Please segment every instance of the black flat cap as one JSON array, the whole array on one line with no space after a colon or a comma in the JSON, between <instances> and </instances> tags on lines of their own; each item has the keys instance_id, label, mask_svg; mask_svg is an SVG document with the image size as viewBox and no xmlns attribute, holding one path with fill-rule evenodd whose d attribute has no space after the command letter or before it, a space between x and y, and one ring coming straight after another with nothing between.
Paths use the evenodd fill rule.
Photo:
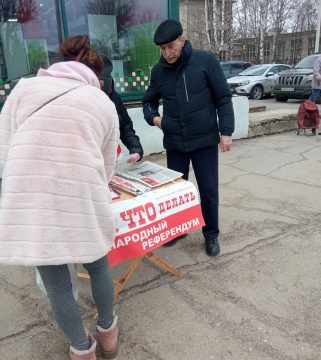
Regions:
<instances>
[{"instance_id":1,"label":"black flat cap","mask_svg":"<svg viewBox=\"0 0 321 360\"><path fill-rule=\"evenodd\" d=\"M177 39L183 33L183 29L181 23L178 21L170 19L163 21L157 28L154 35L154 42L156 45L160 45L168 43Z\"/></svg>"}]
</instances>

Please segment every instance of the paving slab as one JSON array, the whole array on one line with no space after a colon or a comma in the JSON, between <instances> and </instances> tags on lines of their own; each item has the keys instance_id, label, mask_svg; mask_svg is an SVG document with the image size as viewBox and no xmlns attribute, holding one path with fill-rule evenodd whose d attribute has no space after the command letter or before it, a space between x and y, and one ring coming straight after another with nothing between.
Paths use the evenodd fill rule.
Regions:
<instances>
[{"instance_id":1,"label":"paving slab","mask_svg":"<svg viewBox=\"0 0 321 360\"><path fill-rule=\"evenodd\" d=\"M119 360L190 360L194 359L281 360L321 360L321 333L320 316L321 294L320 278L321 266L321 224L320 220L321 200L320 168L321 164L321 137L298 136L293 131L281 134L234 141L232 152L220 154L220 191L221 255L214 259L205 255L203 238L200 230L194 232L171 248L159 248L154 252L181 270L182 276L177 278L144 261L121 293L116 304L122 330ZM0 266L0 360L67 360L68 342L54 322L47 298L36 288L34 268ZM79 282L79 303L86 327L94 331L95 323L93 316L95 309L87 279ZM149 156L148 160L165 165L167 161L163 153ZM119 276L129 264L125 262L112 269L114 276ZM190 180L196 182L192 170Z\"/></svg>"}]
</instances>

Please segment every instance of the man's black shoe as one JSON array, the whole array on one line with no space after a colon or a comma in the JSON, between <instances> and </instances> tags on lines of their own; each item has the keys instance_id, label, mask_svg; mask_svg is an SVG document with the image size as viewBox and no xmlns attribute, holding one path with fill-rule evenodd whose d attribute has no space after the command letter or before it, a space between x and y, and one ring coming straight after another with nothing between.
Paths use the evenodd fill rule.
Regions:
<instances>
[{"instance_id":1,"label":"man's black shoe","mask_svg":"<svg viewBox=\"0 0 321 360\"><path fill-rule=\"evenodd\" d=\"M205 240L206 246L206 254L209 256L215 256L219 255L220 251L220 247L219 245L218 238L213 238L215 239Z\"/></svg>"},{"instance_id":2,"label":"man's black shoe","mask_svg":"<svg viewBox=\"0 0 321 360\"><path fill-rule=\"evenodd\" d=\"M186 238L187 234L182 234L184 235L181 235L171 241L168 242L162 245L164 247L169 247L174 246L179 239L181 239Z\"/></svg>"}]
</instances>

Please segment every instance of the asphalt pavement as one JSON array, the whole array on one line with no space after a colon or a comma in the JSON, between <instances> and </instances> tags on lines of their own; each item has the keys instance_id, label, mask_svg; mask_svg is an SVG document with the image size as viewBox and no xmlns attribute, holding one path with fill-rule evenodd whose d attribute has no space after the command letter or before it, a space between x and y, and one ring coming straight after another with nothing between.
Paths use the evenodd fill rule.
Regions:
<instances>
[{"instance_id":1,"label":"asphalt pavement","mask_svg":"<svg viewBox=\"0 0 321 360\"><path fill-rule=\"evenodd\" d=\"M234 141L232 151L220 154L220 193L221 255L216 258L206 257L201 232L197 230L172 248L159 248L154 252L181 270L182 276L178 279L144 261L117 299L116 308L119 315L121 330L119 360L232 360L321 360L321 323L320 319L321 297L320 275L321 271L321 200L321 136L297 136L294 130L281 134ZM0 266L0 360L67 360L68 343L55 324L46 297L36 288L34 268ZM93 319L94 305L90 295L90 288L87 280L81 280L79 301L86 326L93 331L95 324ZM128 261L113 268L114 277L119 276L128 265ZM165 156L161 154L151 156L147 159L165 165Z\"/></svg>"}]
</instances>

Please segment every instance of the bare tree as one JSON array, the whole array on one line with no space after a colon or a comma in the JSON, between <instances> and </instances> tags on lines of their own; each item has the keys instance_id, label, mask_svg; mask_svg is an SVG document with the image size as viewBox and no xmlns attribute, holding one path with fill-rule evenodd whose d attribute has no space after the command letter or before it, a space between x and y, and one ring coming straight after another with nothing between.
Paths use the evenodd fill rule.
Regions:
<instances>
[{"instance_id":1,"label":"bare tree","mask_svg":"<svg viewBox=\"0 0 321 360\"><path fill-rule=\"evenodd\" d=\"M227 56L226 60L232 60L233 58L233 41L235 34L234 35L234 30L232 22L233 16L233 11L235 0L228 0L226 1L225 14L225 22L224 26L226 30L225 34L225 38L227 49Z\"/></svg>"},{"instance_id":2,"label":"bare tree","mask_svg":"<svg viewBox=\"0 0 321 360\"><path fill-rule=\"evenodd\" d=\"M235 36L233 40L235 44L237 40L241 41L242 51L242 58L247 60L247 50L246 52L247 43L246 39L251 36L249 28L249 20L248 15L249 13L248 8L249 4L247 0L240 0L235 3L234 9L234 18L233 27Z\"/></svg>"},{"instance_id":3,"label":"bare tree","mask_svg":"<svg viewBox=\"0 0 321 360\"><path fill-rule=\"evenodd\" d=\"M210 50L214 53L217 53L218 51L217 47L218 43L217 32L217 22L218 16L216 6L216 1L214 0L204 0L204 2L205 8L204 6L205 14L205 19L206 33L209 46Z\"/></svg>"},{"instance_id":4,"label":"bare tree","mask_svg":"<svg viewBox=\"0 0 321 360\"><path fill-rule=\"evenodd\" d=\"M260 0L259 3L259 42L258 40L259 46L259 63L264 63L264 42L267 32L267 22L268 10L269 0Z\"/></svg>"},{"instance_id":5,"label":"bare tree","mask_svg":"<svg viewBox=\"0 0 321 360\"><path fill-rule=\"evenodd\" d=\"M37 18L38 14L38 9L37 4L35 0L16 0L16 10L18 22L22 24L26 24L33 21Z\"/></svg>"},{"instance_id":6,"label":"bare tree","mask_svg":"<svg viewBox=\"0 0 321 360\"><path fill-rule=\"evenodd\" d=\"M85 4L85 9L89 14L98 15L115 15L115 1L111 0L88 0Z\"/></svg>"},{"instance_id":7,"label":"bare tree","mask_svg":"<svg viewBox=\"0 0 321 360\"><path fill-rule=\"evenodd\" d=\"M232 42L232 23L232 8L234 0L204 0L205 21L206 35L210 50L220 56L222 60L226 60L227 58L231 56Z\"/></svg>"},{"instance_id":8,"label":"bare tree","mask_svg":"<svg viewBox=\"0 0 321 360\"><path fill-rule=\"evenodd\" d=\"M252 39L251 44L254 40L256 51L256 61L262 63L264 60L264 43L267 35L272 35L272 59L274 62L278 58L277 49L280 34L286 32L295 33L304 31L315 30L316 24L316 4L319 0L237 0L237 4L234 8L234 17L235 39L243 42L243 52L244 56L248 37ZM293 59L298 57L298 54L294 54L300 52L300 40L296 34L292 42L293 46Z\"/></svg>"},{"instance_id":9,"label":"bare tree","mask_svg":"<svg viewBox=\"0 0 321 360\"><path fill-rule=\"evenodd\" d=\"M240 40L241 39L243 47L243 52L247 55L244 57L251 61L258 63L260 60L260 40L264 35L265 30L264 15L263 8L264 10L264 5L261 6L261 1L265 0L256 1L252 0L238 0L236 7L235 7L237 15L234 22L234 25L236 29L235 32ZM252 44L254 43L255 51L255 56L250 58L247 53L248 44L247 39L249 38L253 39Z\"/></svg>"},{"instance_id":10,"label":"bare tree","mask_svg":"<svg viewBox=\"0 0 321 360\"><path fill-rule=\"evenodd\" d=\"M123 5L119 8L116 7L116 1L112 0L87 0L84 6L86 12L93 15L117 15L117 25L118 31L125 31L128 25L133 19L135 12L136 4L134 0L129 0Z\"/></svg>"},{"instance_id":11,"label":"bare tree","mask_svg":"<svg viewBox=\"0 0 321 360\"><path fill-rule=\"evenodd\" d=\"M315 0L298 0L294 9L293 10L293 15L289 22L289 30L292 34L291 41L290 63L295 63L301 59L302 45L302 31L308 31L315 30L316 28L317 12L316 8L317 4Z\"/></svg>"},{"instance_id":12,"label":"bare tree","mask_svg":"<svg viewBox=\"0 0 321 360\"><path fill-rule=\"evenodd\" d=\"M272 39L272 62L276 62L278 58L277 48L279 37L279 35L285 31L287 25L287 21L291 15L293 7L293 0L272 0L270 4L270 8L271 22L271 32L273 36Z\"/></svg>"},{"instance_id":13,"label":"bare tree","mask_svg":"<svg viewBox=\"0 0 321 360\"><path fill-rule=\"evenodd\" d=\"M87 0L84 5L85 11L92 15L111 15L116 16L117 28L118 35L125 33L127 29L129 24L133 21L136 6L134 0L128 0L120 6L116 6L116 1L112 0ZM114 58L118 58L122 56L122 51L119 46L119 42L114 39L113 35L107 34L101 31L97 34L97 38L91 40L91 43L96 50L102 54Z\"/></svg>"},{"instance_id":14,"label":"bare tree","mask_svg":"<svg viewBox=\"0 0 321 360\"><path fill-rule=\"evenodd\" d=\"M232 11L234 0L222 0L217 2L218 10L218 14L219 20L217 24L218 35L217 39L218 41L220 58L225 61L231 58L232 50L233 46L232 45Z\"/></svg>"},{"instance_id":15,"label":"bare tree","mask_svg":"<svg viewBox=\"0 0 321 360\"><path fill-rule=\"evenodd\" d=\"M316 30L317 14L317 6L318 0L295 0L296 2L295 6L293 6L292 15L289 22L289 28L290 32L297 32Z\"/></svg>"}]
</instances>

